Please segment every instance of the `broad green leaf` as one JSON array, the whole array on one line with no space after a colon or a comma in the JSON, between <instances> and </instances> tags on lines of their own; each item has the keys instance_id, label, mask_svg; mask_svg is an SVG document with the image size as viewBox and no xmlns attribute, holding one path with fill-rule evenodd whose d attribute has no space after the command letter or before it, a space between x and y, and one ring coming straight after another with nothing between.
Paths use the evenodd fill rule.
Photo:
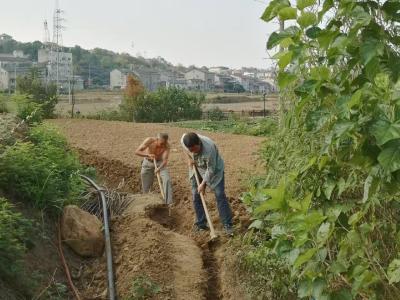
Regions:
<instances>
[{"instance_id":1,"label":"broad green leaf","mask_svg":"<svg viewBox=\"0 0 400 300\"><path fill-rule=\"evenodd\" d=\"M357 295L358 291L366 289L372 285L379 281L379 279L378 275L371 271L367 270L366 270L356 277L353 283L352 288L352 293Z\"/></svg>"},{"instance_id":2,"label":"broad green leaf","mask_svg":"<svg viewBox=\"0 0 400 300\"><path fill-rule=\"evenodd\" d=\"M367 202L371 195L375 194L379 184L379 179L373 176L369 175L365 181L364 186L363 197L362 201L363 203Z\"/></svg>"},{"instance_id":3,"label":"broad green leaf","mask_svg":"<svg viewBox=\"0 0 400 300\"><path fill-rule=\"evenodd\" d=\"M293 38L287 37L289 38L285 38L280 41L279 45L283 48L288 48L289 46L294 44L293 40L291 39Z\"/></svg>"},{"instance_id":4,"label":"broad green leaf","mask_svg":"<svg viewBox=\"0 0 400 300\"><path fill-rule=\"evenodd\" d=\"M310 213L304 217L304 224L302 224L303 228L304 226L306 230L311 230L320 225L326 218L322 213L318 211L315 211Z\"/></svg>"},{"instance_id":5,"label":"broad green leaf","mask_svg":"<svg viewBox=\"0 0 400 300\"><path fill-rule=\"evenodd\" d=\"M312 248L308 250L303 254L298 257L295 262L294 265L295 268L299 268L302 265L310 260L314 255L317 251L319 249L315 248Z\"/></svg>"},{"instance_id":6,"label":"broad green leaf","mask_svg":"<svg viewBox=\"0 0 400 300\"><path fill-rule=\"evenodd\" d=\"M338 197L342 196L341 195L346 189L347 188L346 181L341 177L337 183L338 191Z\"/></svg>"},{"instance_id":7,"label":"broad green leaf","mask_svg":"<svg viewBox=\"0 0 400 300\"><path fill-rule=\"evenodd\" d=\"M274 18L278 15L279 10L285 7L290 7L290 1L288 0L274 0L272 1L271 1L261 17L261 19L267 22L271 21Z\"/></svg>"},{"instance_id":8,"label":"broad green leaf","mask_svg":"<svg viewBox=\"0 0 400 300\"><path fill-rule=\"evenodd\" d=\"M366 65L374 58L383 54L384 48L382 41L379 41L373 38L369 38L361 44L360 50L360 54L362 59L362 64Z\"/></svg>"},{"instance_id":9,"label":"broad green leaf","mask_svg":"<svg viewBox=\"0 0 400 300\"><path fill-rule=\"evenodd\" d=\"M284 227L280 225L275 225L271 230L271 237L274 239L286 234L286 231Z\"/></svg>"},{"instance_id":10,"label":"broad green leaf","mask_svg":"<svg viewBox=\"0 0 400 300\"><path fill-rule=\"evenodd\" d=\"M319 27L313 26L315 27L312 27L306 30L306 36L310 38L311 39L316 39L321 31L322 31Z\"/></svg>"},{"instance_id":11,"label":"broad green leaf","mask_svg":"<svg viewBox=\"0 0 400 300\"><path fill-rule=\"evenodd\" d=\"M307 7L314 5L316 2L316 0L297 0L297 8L300 10L302 10Z\"/></svg>"},{"instance_id":12,"label":"broad green leaf","mask_svg":"<svg viewBox=\"0 0 400 300\"><path fill-rule=\"evenodd\" d=\"M332 179L328 178L327 182L326 180L323 186L323 190L325 197L329 200L330 200L332 193L336 185L336 182Z\"/></svg>"},{"instance_id":13,"label":"broad green leaf","mask_svg":"<svg viewBox=\"0 0 400 300\"><path fill-rule=\"evenodd\" d=\"M278 64L281 69L283 69L290 63L292 59L293 53L292 51L287 51L289 52L283 52L285 53L281 55L279 59Z\"/></svg>"},{"instance_id":14,"label":"broad green leaf","mask_svg":"<svg viewBox=\"0 0 400 300\"><path fill-rule=\"evenodd\" d=\"M286 39L294 37L299 34L300 31L298 27L294 26L290 26L283 31L281 32L273 32L270 36L267 42L267 49L271 49L281 44L281 43L285 43L285 47L288 42L288 40ZM294 42L290 39L292 43Z\"/></svg>"},{"instance_id":15,"label":"broad green leaf","mask_svg":"<svg viewBox=\"0 0 400 300\"><path fill-rule=\"evenodd\" d=\"M355 25L363 26L367 26L370 22L372 18L370 14L369 14L360 6L356 6L353 10L351 15L353 22L354 20Z\"/></svg>"},{"instance_id":16,"label":"broad green leaf","mask_svg":"<svg viewBox=\"0 0 400 300\"><path fill-rule=\"evenodd\" d=\"M362 90L360 89L354 93L347 104L347 108L350 109L357 105L361 104L360 103L361 98L362 94Z\"/></svg>"},{"instance_id":17,"label":"broad green leaf","mask_svg":"<svg viewBox=\"0 0 400 300\"><path fill-rule=\"evenodd\" d=\"M322 296L327 284L326 283L325 279L321 278L318 278L314 280L312 284L312 298L313 296L315 300L316 299L320 300Z\"/></svg>"},{"instance_id":18,"label":"broad green leaf","mask_svg":"<svg viewBox=\"0 0 400 300\"><path fill-rule=\"evenodd\" d=\"M334 262L333 262L329 268L330 272L332 272L334 274L339 274L347 271L347 267L340 262L336 261Z\"/></svg>"},{"instance_id":19,"label":"broad green leaf","mask_svg":"<svg viewBox=\"0 0 400 300\"><path fill-rule=\"evenodd\" d=\"M389 276L389 284L391 284L400 282L400 259L394 259L389 265L387 272L388 278Z\"/></svg>"},{"instance_id":20,"label":"broad green leaf","mask_svg":"<svg viewBox=\"0 0 400 300\"><path fill-rule=\"evenodd\" d=\"M262 224L263 224L261 220L254 220L249 227L249 229L253 228L260 229L262 228Z\"/></svg>"},{"instance_id":21,"label":"broad green leaf","mask_svg":"<svg viewBox=\"0 0 400 300\"><path fill-rule=\"evenodd\" d=\"M285 21L285 20L296 19L297 17L297 9L292 7L285 7L281 9L280 9L278 13L280 20Z\"/></svg>"},{"instance_id":22,"label":"broad green leaf","mask_svg":"<svg viewBox=\"0 0 400 300\"><path fill-rule=\"evenodd\" d=\"M317 39L321 47L326 49L327 48L328 48L336 36L339 35L339 32L335 30L333 31L326 29L324 30L320 30L322 31L318 32Z\"/></svg>"},{"instance_id":23,"label":"broad green leaf","mask_svg":"<svg viewBox=\"0 0 400 300\"><path fill-rule=\"evenodd\" d=\"M355 225L364 215L365 214L361 211L357 211L359 212L354 213L349 219L348 221L349 225Z\"/></svg>"},{"instance_id":24,"label":"broad green leaf","mask_svg":"<svg viewBox=\"0 0 400 300\"><path fill-rule=\"evenodd\" d=\"M390 80L389 77L389 75L385 73L378 73L375 78L374 81L377 87L384 90L388 89Z\"/></svg>"},{"instance_id":25,"label":"broad green leaf","mask_svg":"<svg viewBox=\"0 0 400 300\"><path fill-rule=\"evenodd\" d=\"M292 200L288 201L288 204L291 208L301 211L302 209L301 203L295 200Z\"/></svg>"},{"instance_id":26,"label":"broad green leaf","mask_svg":"<svg viewBox=\"0 0 400 300\"><path fill-rule=\"evenodd\" d=\"M378 157L378 161L383 168L388 172L392 172L396 171L400 169L400 145L399 140L395 140L385 144L385 148L381 152Z\"/></svg>"},{"instance_id":27,"label":"broad green leaf","mask_svg":"<svg viewBox=\"0 0 400 300\"><path fill-rule=\"evenodd\" d=\"M297 77L293 74L285 72L279 72L278 77L278 84L281 89L283 89L289 85L291 83L295 81Z\"/></svg>"},{"instance_id":28,"label":"broad green leaf","mask_svg":"<svg viewBox=\"0 0 400 300\"><path fill-rule=\"evenodd\" d=\"M311 192L310 194L307 194L301 202L301 209L303 212L307 212L310 207L310 206L312 199L313 196Z\"/></svg>"},{"instance_id":29,"label":"broad green leaf","mask_svg":"<svg viewBox=\"0 0 400 300\"><path fill-rule=\"evenodd\" d=\"M309 297L312 295L312 281L310 280L304 279L306 280L302 280L299 284L298 291L298 298L302 298Z\"/></svg>"},{"instance_id":30,"label":"broad green leaf","mask_svg":"<svg viewBox=\"0 0 400 300\"><path fill-rule=\"evenodd\" d=\"M291 250L288 256L288 261L290 265L293 265L296 260L298 257L300 253L300 250L298 248L294 248L296 249Z\"/></svg>"},{"instance_id":31,"label":"broad green leaf","mask_svg":"<svg viewBox=\"0 0 400 300\"><path fill-rule=\"evenodd\" d=\"M313 79L320 80L329 80L330 76L330 71L328 67L324 66L319 66L321 67L315 67L310 70L310 75L311 75Z\"/></svg>"},{"instance_id":32,"label":"broad green leaf","mask_svg":"<svg viewBox=\"0 0 400 300\"><path fill-rule=\"evenodd\" d=\"M297 22L302 28L306 28L312 25L315 25L317 21L317 18L315 14L310 12L304 12L297 18Z\"/></svg>"},{"instance_id":33,"label":"broad green leaf","mask_svg":"<svg viewBox=\"0 0 400 300\"><path fill-rule=\"evenodd\" d=\"M322 223L317 232L317 241L319 245L323 245L329 237L331 230L331 225L329 222L326 222Z\"/></svg>"}]
</instances>

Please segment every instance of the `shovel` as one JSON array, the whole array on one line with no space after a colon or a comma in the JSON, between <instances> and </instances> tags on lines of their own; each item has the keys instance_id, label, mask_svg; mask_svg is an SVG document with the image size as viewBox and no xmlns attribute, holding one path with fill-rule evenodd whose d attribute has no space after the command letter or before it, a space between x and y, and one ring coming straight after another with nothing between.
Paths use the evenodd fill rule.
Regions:
<instances>
[{"instance_id":1,"label":"shovel","mask_svg":"<svg viewBox=\"0 0 400 300\"><path fill-rule=\"evenodd\" d=\"M159 184L160 192L165 204L167 204L167 200L164 194L164 192L161 179L159 172L156 172L158 183ZM168 215L171 216L171 208L169 204L168 207ZM157 168L157 164L155 158L153 160L155 169Z\"/></svg>"},{"instance_id":2,"label":"shovel","mask_svg":"<svg viewBox=\"0 0 400 300\"><path fill-rule=\"evenodd\" d=\"M200 195L202 203L205 213L208 224L210 228L210 241L212 241L218 238L218 237L215 232L214 227L211 220L206 204L205 196L203 192L201 192ZM198 187L200 184L198 173L197 169L195 165L193 165L193 169L195 176L197 184Z\"/></svg>"}]
</instances>

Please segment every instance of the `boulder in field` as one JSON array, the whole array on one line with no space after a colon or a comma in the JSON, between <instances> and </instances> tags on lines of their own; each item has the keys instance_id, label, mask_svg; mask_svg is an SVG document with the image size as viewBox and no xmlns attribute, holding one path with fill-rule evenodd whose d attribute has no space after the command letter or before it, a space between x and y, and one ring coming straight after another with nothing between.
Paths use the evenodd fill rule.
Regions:
<instances>
[{"instance_id":1,"label":"boulder in field","mask_svg":"<svg viewBox=\"0 0 400 300\"><path fill-rule=\"evenodd\" d=\"M102 231L102 223L97 217L85 211L74 205L69 205L64 208L61 223L61 232L63 240L66 243L78 254L85 257L93 257L102 255L104 246L104 239Z\"/></svg>"}]
</instances>

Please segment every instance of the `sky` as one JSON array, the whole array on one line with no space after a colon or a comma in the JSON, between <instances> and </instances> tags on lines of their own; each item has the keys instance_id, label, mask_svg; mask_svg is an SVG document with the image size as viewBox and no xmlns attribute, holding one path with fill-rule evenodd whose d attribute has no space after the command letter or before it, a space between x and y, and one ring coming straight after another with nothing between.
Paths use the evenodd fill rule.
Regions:
<instances>
[{"instance_id":1,"label":"sky","mask_svg":"<svg viewBox=\"0 0 400 300\"><path fill-rule=\"evenodd\" d=\"M64 11L64 29L62 33L64 46L79 45L86 49L101 48L143 56L147 58L160 56L175 64L203 66L227 66L232 68L249 67L268 68L272 62L265 50L265 45L270 33L278 28L276 23L267 24L260 18L269 0L78 0L58 0L60 8ZM27 42L37 40L43 41L44 33L43 21L47 19L52 37L53 16L56 0L14 0L12 1L2 1L0 13L0 33L7 33L18 41Z\"/></svg>"}]
</instances>

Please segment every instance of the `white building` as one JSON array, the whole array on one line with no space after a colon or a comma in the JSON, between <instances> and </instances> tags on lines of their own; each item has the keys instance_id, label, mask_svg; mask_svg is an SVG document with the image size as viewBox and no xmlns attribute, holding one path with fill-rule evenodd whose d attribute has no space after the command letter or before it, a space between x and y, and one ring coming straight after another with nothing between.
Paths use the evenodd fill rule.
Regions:
<instances>
[{"instance_id":1,"label":"white building","mask_svg":"<svg viewBox=\"0 0 400 300\"><path fill-rule=\"evenodd\" d=\"M129 73L125 71L121 71L117 69L115 69L110 72L110 89L125 89L127 84L127 77Z\"/></svg>"},{"instance_id":2,"label":"white building","mask_svg":"<svg viewBox=\"0 0 400 300\"><path fill-rule=\"evenodd\" d=\"M1 53L0 56L0 90L6 90L11 91L15 90L16 86L16 81L17 77L23 76L29 73L29 72L34 65L30 60L28 56L24 55L23 51L16 50L11 53L7 54Z\"/></svg>"},{"instance_id":3,"label":"white building","mask_svg":"<svg viewBox=\"0 0 400 300\"><path fill-rule=\"evenodd\" d=\"M214 88L214 80L215 74L210 72L198 69L193 69L185 73L185 78L187 81L187 85L189 89L200 90L206 91L209 90L213 90Z\"/></svg>"},{"instance_id":4,"label":"white building","mask_svg":"<svg viewBox=\"0 0 400 300\"><path fill-rule=\"evenodd\" d=\"M54 82L59 82L59 88L68 89L71 80L73 75L73 68L72 53L66 52L52 52L48 49L38 49L38 63L47 66L47 71L48 79Z\"/></svg>"}]
</instances>

